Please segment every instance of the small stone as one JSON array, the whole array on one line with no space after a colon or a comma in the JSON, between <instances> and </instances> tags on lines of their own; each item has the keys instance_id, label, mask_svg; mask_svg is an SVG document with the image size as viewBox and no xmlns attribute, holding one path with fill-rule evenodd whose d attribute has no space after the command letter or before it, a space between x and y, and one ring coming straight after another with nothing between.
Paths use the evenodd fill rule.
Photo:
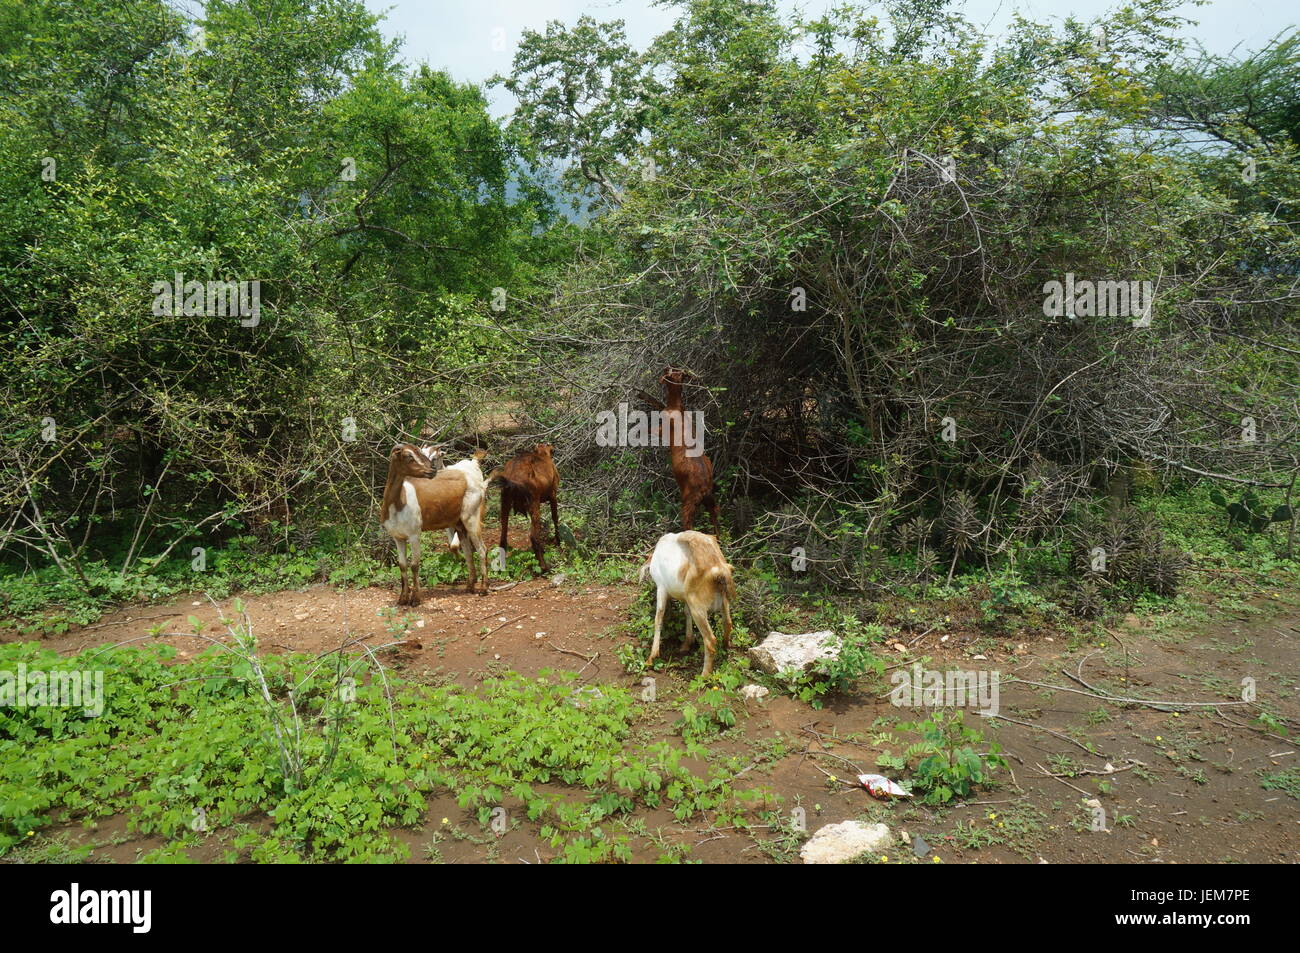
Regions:
<instances>
[{"instance_id":1,"label":"small stone","mask_svg":"<svg viewBox=\"0 0 1300 953\"><path fill-rule=\"evenodd\" d=\"M915 839L912 845L913 852L916 857L923 857L930 852L931 848L922 836L918 835Z\"/></svg>"},{"instance_id":2,"label":"small stone","mask_svg":"<svg viewBox=\"0 0 1300 953\"><path fill-rule=\"evenodd\" d=\"M564 583L566 579L566 574L560 573L551 577L549 581L551 586L558 587Z\"/></svg>"},{"instance_id":3,"label":"small stone","mask_svg":"<svg viewBox=\"0 0 1300 953\"><path fill-rule=\"evenodd\" d=\"M743 698L751 700L761 700L769 694L769 690L767 687L754 684L744 686L741 690L741 694Z\"/></svg>"}]
</instances>

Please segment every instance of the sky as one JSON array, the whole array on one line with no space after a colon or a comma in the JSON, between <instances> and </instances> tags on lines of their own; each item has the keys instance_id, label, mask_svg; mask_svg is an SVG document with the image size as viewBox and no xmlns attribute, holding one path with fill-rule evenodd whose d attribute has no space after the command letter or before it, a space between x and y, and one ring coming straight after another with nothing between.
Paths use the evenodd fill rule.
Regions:
<instances>
[{"instance_id":1,"label":"sky","mask_svg":"<svg viewBox=\"0 0 1300 953\"><path fill-rule=\"evenodd\" d=\"M388 13L380 28L388 37L405 37L404 56L411 63L426 62L436 68L447 69L455 79L482 83L495 73L507 73L523 30L542 30L550 19L572 24L583 13L600 20L624 19L630 43L642 50L654 36L667 29L674 18L673 9L653 6L650 0L364 0L371 11ZM1200 6L1188 2L1177 10L1181 15L1200 22L1187 33L1212 53L1226 55L1239 45L1241 51L1257 49L1279 32L1300 20L1294 0L1213 0ZM997 34L1017 11L1036 21L1058 21L1070 15L1085 21L1119 5L1117 0L958 0L957 5L969 20ZM841 0L780 0L779 6L788 13L798 9L815 16ZM513 105L508 93L498 88L488 94L494 115L505 115Z\"/></svg>"}]
</instances>

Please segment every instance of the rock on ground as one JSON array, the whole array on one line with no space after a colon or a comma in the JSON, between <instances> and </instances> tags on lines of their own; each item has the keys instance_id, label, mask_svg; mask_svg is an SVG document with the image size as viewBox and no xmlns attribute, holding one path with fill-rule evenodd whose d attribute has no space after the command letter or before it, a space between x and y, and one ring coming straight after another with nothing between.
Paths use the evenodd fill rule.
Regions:
<instances>
[{"instance_id":1,"label":"rock on ground","mask_svg":"<svg viewBox=\"0 0 1300 953\"><path fill-rule=\"evenodd\" d=\"M846 862L866 852L882 852L893 845L894 839L889 827L883 823L871 824L851 820L836 824L827 825L819 829L802 847L800 853L805 864L832 864Z\"/></svg>"},{"instance_id":2,"label":"rock on ground","mask_svg":"<svg viewBox=\"0 0 1300 953\"><path fill-rule=\"evenodd\" d=\"M751 648L749 654L759 667L773 675L788 671L807 672L821 660L837 658L841 647L840 641L833 631L826 630L816 632L797 634L787 634L771 631L760 644Z\"/></svg>"}]
</instances>

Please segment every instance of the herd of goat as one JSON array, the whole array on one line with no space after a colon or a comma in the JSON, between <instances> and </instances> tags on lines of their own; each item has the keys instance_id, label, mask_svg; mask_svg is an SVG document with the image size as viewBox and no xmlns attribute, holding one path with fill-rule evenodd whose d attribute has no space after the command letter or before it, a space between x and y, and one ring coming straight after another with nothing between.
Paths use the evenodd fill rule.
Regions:
<instances>
[{"instance_id":1,"label":"herd of goat","mask_svg":"<svg viewBox=\"0 0 1300 953\"><path fill-rule=\"evenodd\" d=\"M541 506L549 503L559 542L558 490L559 480L550 445L540 443L485 476L480 463L487 453L482 449L458 463L445 466L442 448L400 442L392 450L380 510L381 527L395 540L402 584L397 605L417 605L421 602L420 581L421 533L446 529L452 550L460 550L467 563L469 592L488 593L487 552L482 534L489 486L496 481L501 487L501 551L506 552L508 523L512 512L527 513L531 520L530 543L541 572L547 572ZM682 532L662 535L640 573L642 583L649 576L657 586L653 644L648 663L659 656L663 618L669 598L686 604L685 649L693 644L692 621L701 634L705 652L703 675L711 673L717 645L707 612L720 610L723 620L722 647L727 649L732 627L730 604L735 596L732 567L724 558L718 542L720 528L712 464L706 455L689 456L683 444L683 371L669 367L660 378L665 388L665 403L654 402L662 412L661 428L680 495ZM693 531L694 516L702 506L711 512L714 536Z\"/></svg>"}]
</instances>

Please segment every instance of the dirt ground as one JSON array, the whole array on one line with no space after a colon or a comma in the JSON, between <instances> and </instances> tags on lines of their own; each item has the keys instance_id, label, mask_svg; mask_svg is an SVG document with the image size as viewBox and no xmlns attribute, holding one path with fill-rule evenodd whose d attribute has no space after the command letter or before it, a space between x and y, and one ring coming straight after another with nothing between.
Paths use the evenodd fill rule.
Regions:
<instances>
[{"instance_id":1,"label":"dirt ground","mask_svg":"<svg viewBox=\"0 0 1300 953\"><path fill-rule=\"evenodd\" d=\"M1300 616L1293 603L1268 599L1182 627L1147 627L1131 615L1105 644L1069 646L1059 634L997 640L958 619L944 634L900 638L899 666L925 656L931 670L958 664L1057 687L1051 690L1018 682L1001 686L999 717L979 724L1006 749L1010 769L979 800L939 810L902 801L879 803L861 788L828 779L878 772L875 720L925 718L926 711L894 708L887 698L860 694L836 697L821 711L781 694L759 702L736 700L740 722L710 745L713 752L754 755L744 782L768 787L805 812L807 830L852 818L879 820L932 848L921 856L904 842L891 858L910 862L1067 863L1295 862L1300 859L1300 812L1295 795L1260 787L1260 773L1293 768L1300 756L1288 740L1252 724L1243 705L1175 712L1092 697L1109 693L1150 700L1191 702L1240 698L1242 678L1255 678L1258 696L1286 718L1299 719L1297 650ZM500 671L571 670L583 681L639 689L639 677L626 674L614 651L633 639L625 624L636 587L575 584L539 579L507 585L483 598L446 585L427 590L423 605L382 615L394 603L394 587L344 591L325 586L243 598L264 651L322 652L354 637L376 646L409 637L419 644L389 654L390 664L413 677L446 677L468 686ZM527 820L496 838L448 796L432 799L424 827L397 832L411 847L412 862L538 862L554 855ZM798 858L796 853L761 849L762 833L712 828L705 818L680 826L668 814L641 813L650 836L634 836L637 859L654 860L665 843L686 846L693 861L740 863ZM122 609L91 626L46 639L46 645L63 653L140 638L161 622L184 630L193 614L218 636L217 609L196 595L165 605ZM673 727L700 663L698 646L688 657L668 638L665 669L657 673L658 698L638 735L677 740ZM161 842L127 835L123 818L109 818L88 832L71 823L63 830L95 843L98 860L128 861ZM774 762L759 753L778 731L790 753ZM192 637L170 636L183 659L206 644ZM1098 831L1087 799L1098 800L1104 829ZM209 858L222 855L218 836Z\"/></svg>"}]
</instances>

